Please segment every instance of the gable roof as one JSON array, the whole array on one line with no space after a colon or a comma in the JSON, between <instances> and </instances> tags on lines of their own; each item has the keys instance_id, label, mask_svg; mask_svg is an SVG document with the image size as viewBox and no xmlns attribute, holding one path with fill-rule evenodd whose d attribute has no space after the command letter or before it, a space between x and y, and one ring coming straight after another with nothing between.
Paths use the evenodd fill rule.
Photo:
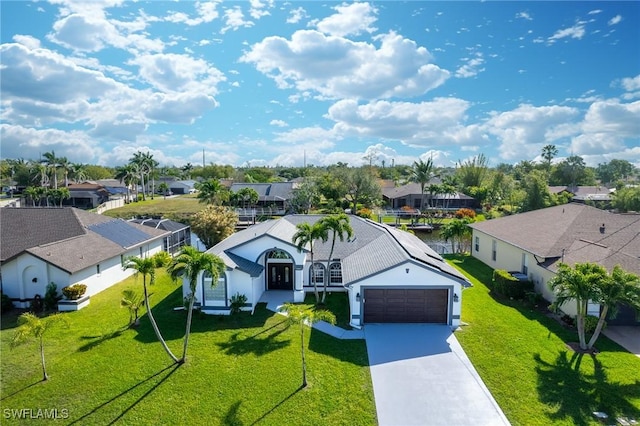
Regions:
<instances>
[{"instance_id":1,"label":"gable roof","mask_svg":"<svg viewBox=\"0 0 640 426\"><path fill-rule=\"evenodd\" d=\"M596 262L609 269L618 264L629 272L640 273L640 214L616 214L582 204L571 203L471 224L470 227L534 254L538 262L545 262L550 269L555 270L556 263L562 259L569 264L589 262Z\"/></svg>"},{"instance_id":2,"label":"gable roof","mask_svg":"<svg viewBox=\"0 0 640 426\"><path fill-rule=\"evenodd\" d=\"M259 201L287 200L291 198L295 183L293 182L275 182L271 183L231 183L230 190L235 193L244 188L249 188L253 189L258 193Z\"/></svg>"},{"instance_id":3,"label":"gable roof","mask_svg":"<svg viewBox=\"0 0 640 426\"><path fill-rule=\"evenodd\" d=\"M0 215L0 262L6 262L23 253L28 253L70 273L78 271L124 253L134 247L164 237L167 232L73 208L0 208Z\"/></svg>"},{"instance_id":4,"label":"gable roof","mask_svg":"<svg viewBox=\"0 0 640 426\"><path fill-rule=\"evenodd\" d=\"M347 285L407 262L412 262L444 274L467 284L468 280L425 243L412 234L381 224L354 216L350 216L350 224L353 229L353 237L342 242L337 238L333 253L332 260L340 260L342 264L343 283ZM292 238L297 230L296 225L305 222L312 224L324 216L320 215L289 215L279 219L271 220L257 224L234 234L210 249L209 252L220 256L230 268L248 269L248 265L241 265L235 249L258 239L268 237L279 241L295 250ZM324 243L317 240L314 244L314 261L327 262L331 249L331 239ZM248 260L253 264L252 268L259 267L254 260Z\"/></svg>"},{"instance_id":5,"label":"gable roof","mask_svg":"<svg viewBox=\"0 0 640 426\"><path fill-rule=\"evenodd\" d=\"M145 219L130 219L129 222L131 222L150 227L163 230L174 232L182 230L189 227L189 225L167 219L162 219L149 218Z\"/></svg>"}]
</instances>

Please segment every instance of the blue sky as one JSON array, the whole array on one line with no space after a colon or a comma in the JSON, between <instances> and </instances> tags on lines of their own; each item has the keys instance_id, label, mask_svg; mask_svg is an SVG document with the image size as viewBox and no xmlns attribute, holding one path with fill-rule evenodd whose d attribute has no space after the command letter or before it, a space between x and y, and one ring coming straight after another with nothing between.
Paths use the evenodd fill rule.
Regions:
<instances>
[{"instance_id":1,"label":"blue sky","mask_svg":"<svg viewBox=\"0 0 640 426\"><path fill-rule=\"evenodd\" d=\"M572 154L582 156L591 167L615 158L625 159L640 167L640 2L551 2L468 2L410 1L406 2L256 1L245 2L87 1L1 1L1 158L35 159L49 150L74 162L114 166L126 163L136 151L149 151L161 165L203 164L203 151L206 164L292 166L333 164L340 161L357 167L373 158L377 164L411 164L418 159L432 158L437 166L449 166L483 152L493 165L538 159L543 145L557 145L560 159Z\"/></svg>"}]
</instances>

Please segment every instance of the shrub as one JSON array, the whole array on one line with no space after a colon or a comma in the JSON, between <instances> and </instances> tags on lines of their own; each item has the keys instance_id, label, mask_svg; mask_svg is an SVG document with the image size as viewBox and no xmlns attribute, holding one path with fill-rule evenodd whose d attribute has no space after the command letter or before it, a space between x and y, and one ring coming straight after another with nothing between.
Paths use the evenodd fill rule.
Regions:
<instances>
[{"instance_id":1,"label":"shrub","mask_svg":"<svg viewBox=\"0 0 640 426\"><path fill-rule=\"evenodd\" d=\"M0 312L3 313L8 312L14 308L13 302L9 296L3 293L0 293L0 297L1 301L0 306Z\"/></svg>"},{"instance_id":2,"label":"shrub","mask_svg":"<svg viewBox=\"0 0 640 426\"><path fill-rule=\"evenodd\" d=\"M244 307L247 301L248 300L246 295L238 293L237 293L230 298L230 312L231 314L235 314L241 312L242 307Z\"/></svg>"},{"instance_id":3,"label":"shrub","mask_svg":"<svg viewBox=\"0 0 640 426\"><path fill-rule=\"evenodd\" d=\"M510 273L505 270L494 270L493 277L493 290L498 293L506 297L520 300L525 298L526 293L533 290L533 283L530 281L521 281L512 276Z\"/></svg>"},{"instance_id":4,"label":"shrub","mask_svg":"<svg viewBox=\"0 0 640 426\"><path fill-rule=\"evenodd\" d=\"M585 333L592 333L594 332L597 325L598 319L599 321L598 317L590 315L585 316L585 323L584 321L585 329ZM603 329L606 328L606 320L603 325Z\"/></svg>"},{"instance_id":5,"label":"shrub","mask_svg":"<svg viewBox=\"0 0 640 426\"><path fill-rule=\"evenodd\" d=\"M30 311L34 313L39 313L43 311L43 303L42 296L38 294L35 294L33 299L30 302Z\"/></svg>"},{"instance_id":6,"label":"shrub","mask_svg":"<svg viewBox=\"0 0 640 426\"><path fill-rule=\"evenodd\" d=\"M164 267L168 266L172 259L171 255L167 252L165 251L161 251L153 255L153 259L156 267L161 268L159 267Z\"/></svg>"},{"instance_id":7,"label":"shrub","mask_svg":"<svg viewBox=\"0 0 640 426\"><path fill-rule=\"evenodd\" d=\"M52 282L47 285L45 294L44 299L44 308L47 310L53 310L57 308L57 302L63 297L59 295L58 296L57 287L55 283Z\"/></svg>"},{"instance_id":8,"label":"shrub","mask_svg":"<svg viewBox=\"0 0 640 426\"><path fill-rule=\"evenodd\" d=\"M474 210L466 208L460 208L462 209L458 209L455 213L455 218L460 219L467 217L471 218L471 219L475 218L476 214Z\"/></svg>"},{"instance_id":9,"label":"shrub","mask_svg":"<svg viewBox=\"0 0 640 426\"><path fill-rule=\"evenodd\" d=\"M357 211L357 216L368 219L374 219L373 211L367 208L361 208L361 209Z\"/></svg>"},{"instance_id":10,"label":"shrub","mask_svg":"<svg viewBox=\"0 0 640 426\"><path fill-rule=\"evenodd\" d=\"M69 300L76 300L80 298L85 294L87 287L85 284L76 284L62 288L62 292L65 298Z\"/></svg>"}]
</instances>

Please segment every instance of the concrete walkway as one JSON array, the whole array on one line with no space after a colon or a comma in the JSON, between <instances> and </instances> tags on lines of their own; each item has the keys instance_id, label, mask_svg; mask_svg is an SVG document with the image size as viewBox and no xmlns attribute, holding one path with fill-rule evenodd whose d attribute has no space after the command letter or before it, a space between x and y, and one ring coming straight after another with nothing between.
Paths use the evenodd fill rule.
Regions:
<instances>
[{"instance_id":1,"label":"concrete walkway","mask_svg":"<svg viewBox=\"0 0 640 426\"><path fill-rule=\"evenodd\" d=\"M378 422L380 426L441 425L509 425L508 421L477 373L448 326L421 324L367 324L365 330Z\"/></svg>"},{"instance_id":2,"label":"concrete walkway","mask_svg":"<svg viewBox=\"0 0 640 426\"><path fill-rule=\"evenodd\" d=\"M640 326L609 326L602 331L607 337L637 356L640 357Z\"/></svg>"}]
</instances>

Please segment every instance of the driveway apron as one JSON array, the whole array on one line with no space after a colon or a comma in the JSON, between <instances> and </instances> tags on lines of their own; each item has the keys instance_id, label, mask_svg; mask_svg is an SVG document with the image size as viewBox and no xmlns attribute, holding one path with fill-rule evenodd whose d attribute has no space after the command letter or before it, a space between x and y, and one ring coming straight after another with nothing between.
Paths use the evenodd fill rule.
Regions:
<instances>
[{"instance_id":1,"label":"driveway apron","mask_svg":"<svg viewBox=\"0 0 640 426\"><path fill-rule=\"evenodd\" d=\"M424 324L367 324L364 328L379 426L440 425L509 425L508 421L477 373L448 326Z\"/></svg>"}]
</instances>

